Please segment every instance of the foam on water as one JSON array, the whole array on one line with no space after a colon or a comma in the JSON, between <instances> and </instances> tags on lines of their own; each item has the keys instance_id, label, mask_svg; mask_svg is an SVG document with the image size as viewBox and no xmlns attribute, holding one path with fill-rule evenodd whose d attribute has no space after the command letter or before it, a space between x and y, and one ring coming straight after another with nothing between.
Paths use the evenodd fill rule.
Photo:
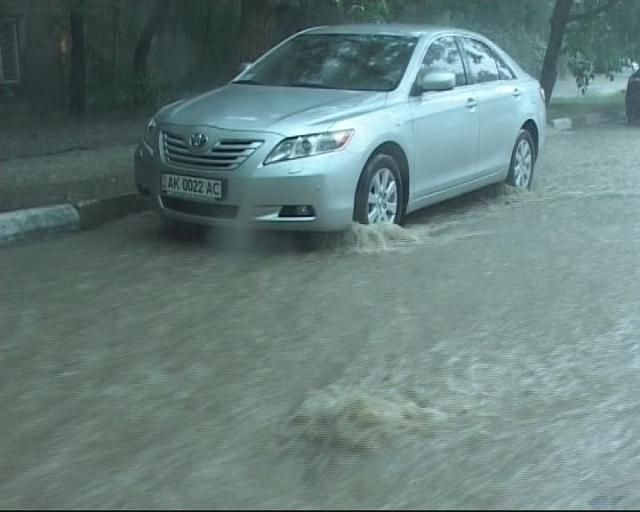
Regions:
<instances>
[{"instance_id":1,"label":"foam on water","mask_svg":"<svg viewBox=\"0 0 640 512\"><path fill-rule=\"evenodd\" d=\"M394 251L404 249L418 244L425 240L419 231L404 228L397 225L362 225L354 223L349 231L333 236L328 236L324 238L321 248L342 252L367 254Z\"/></svg>"},{"instance_id":2,"label":"foam on water","mask_svg":"<svg viewBox=\"0 0 640 512\"><path fill-rule=\"evenodd\" d=\"M385 397L355 389L350 390L333 387L328 389L311 393L292 417L288 427L289 435L295 439L331 447L346 452L358 452L378 449L391 440L406 436L422 438L428 436L434 414L409 399Z\"/></svg>"},{"instance_id":3,"label":"foam on water","mask_svg":"<svg viewBox=\"0 0 640 512\"><path fill-rule=\"evenodd\" d=\"M410 250L426 243L445 243L459 239L487 234L479 230L471 229L460 230L455 228L461 223L461 219L453 218L448 219L442 218L426 224L415 224L404 227L396 225L367 225L353 224L349 231L337 234L327 234L318 240L317 249L321 251L326 251L351 254L377 254Z\"/></svg>"}]
</instances>

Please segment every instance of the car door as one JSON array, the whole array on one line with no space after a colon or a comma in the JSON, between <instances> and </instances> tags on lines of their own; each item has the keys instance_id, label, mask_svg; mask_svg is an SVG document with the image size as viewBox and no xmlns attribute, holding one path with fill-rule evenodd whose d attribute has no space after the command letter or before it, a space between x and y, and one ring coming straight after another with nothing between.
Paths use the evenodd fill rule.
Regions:
<instances>
[{"instance_id":1,"label":"car door","mask_svg":"<svg viewBox=\"0 0 640 512\"><path fill-rule=\"evenodd\" d=\"M472 37L464 37L460 40L469 77L473 84L470 88L478 103L479 122L480 128L477 161L476 178L508 170L513 145L517 136L520 121L518 113L522 99L522 92L518 87L515 75L505 62L485 43Z\"/></svg>"},{"instance_id":2,"label":"car door","mask_svg":"<svg viewBox=\"0 0 640 512\"><path fill-rule=\"evenodd\" d=\"M418 199L456 185L475 172L479 131L479 119L474 98L470 96L461 52L453 36L444 36L436 39L429 46L425 54L410 101L410 110L412 119L415 154L414 197ZM456 76L456 88L446 91L420 92L417 86L425 72L453 72Z\"/></svg>"}]
</instances>

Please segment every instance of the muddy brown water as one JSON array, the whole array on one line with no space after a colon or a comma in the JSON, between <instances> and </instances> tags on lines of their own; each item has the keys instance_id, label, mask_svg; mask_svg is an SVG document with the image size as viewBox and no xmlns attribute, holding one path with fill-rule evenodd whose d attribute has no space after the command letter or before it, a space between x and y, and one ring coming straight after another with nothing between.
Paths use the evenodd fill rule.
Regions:
<instances>
[{"instance_id":1,"label":"muddy brown water","mask_svg":"<svg viewBox=\"0 0 640 512\"><path fill-rule=\"evenodd\" d=\"M347 234L326 238L315 251L301 254L286 236L261 234L251 238L215 232L205 239L167 240L151 213L131 217L92 231L27 242L0 249L0 507L361 508L633 508L640 505L640 400L640 213L638 173L630 170L639 150L625 126L553 136L539 170L537 190L525 195L497 186L412 216L405 228L356 228ZM632 147L624 155L597 149L604 145Z\"/></svg>"}]
</instances>

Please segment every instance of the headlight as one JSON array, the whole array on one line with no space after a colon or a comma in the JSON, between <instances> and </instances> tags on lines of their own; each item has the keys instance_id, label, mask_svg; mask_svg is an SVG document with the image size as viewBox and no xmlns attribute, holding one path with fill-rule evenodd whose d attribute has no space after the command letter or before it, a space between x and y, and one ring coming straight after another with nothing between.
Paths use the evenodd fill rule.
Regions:
<instances>
[{"instance_id":1,"label":"headlight","mask_svg":"<svg viewBox=\"0 0 640 512\"><path fill-rule=\"evenodd\" d=\"M145 132L144 137L145 141L149 144L151 144L153 140L153 137L157 123L155 117L153 117L148 123Z\"/></svg>"},{"instance_id":2,"label":"headlight","mask_svg":"<svg viewBox=\"0 0 640 512\"><path fill-rule=\"evenodd\" d=\"M155 131L156 125L156 120L154 116L148 123L143 138L143 142L148 152L152 155L154 154L153 145L153 139Z\"/></svg>"},{"instance_id":3,"label":"headlight","mask_svg":"<svg viewBox=\"0 0 640 512\"><path fill-rule=\"evenodd\" d=\"M342 150L348 145L354 133L354 130L345 130L343 131L330 132L293 137L285 139L278 144L272 151L264 162L265 165L284 161L313 156L320 154Z\"/></svg>"}]
</instances>

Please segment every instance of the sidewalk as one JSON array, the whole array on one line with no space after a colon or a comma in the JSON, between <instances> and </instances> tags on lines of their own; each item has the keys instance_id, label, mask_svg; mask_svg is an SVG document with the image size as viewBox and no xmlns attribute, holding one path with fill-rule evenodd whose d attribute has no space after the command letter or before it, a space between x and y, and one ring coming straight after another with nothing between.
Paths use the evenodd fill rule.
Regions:
<instances>
[{"instance_id":1,"label":"sidewalk","mask_svg":"<svg viewBox=\"0 0 640 512\"><path fill-rule=\"evenodd\" d=\"M149 114L140 111L109 114L91 114L82 120L74 119L63 113L40 115L17 103L0 105L0 207L0 211L53 204L70 200L80 200L133 191L132 170L134 148L144 130Z\"/></svg>"},{"instance_id":2,"label":"sidewalk","mask_svg":"<svg viewBox=\"0 0 640 512\"><path fill-rule=\"evenodd\" d=\"M603 75L597 75L587 89L584 96L577 87L573 77L558 81L554 89L552 99L547 111L549 124L557 128L563 130L609 123L625 122L625 91L630 73L615 74L613 82Z\"/></svg>"},{"instance_id":3,"label":"sidewalk","mask_svg":"<svg viewBox=\"0 0 640 512\"><path fill-rule=\"evenodd\" d=\"M27 157L0 161L0 212L65 203L75 203L85 200L125 194L134 192L133 170L133 157L135 145L129 144L105 148L73 151L55 155Z\"/></svg>"},{"instance_id":4,"label":"sidewalk","mask_svg":"<svg viewBox=\"0 0 640 512\"><path fill-rule=\"evenodd\" d=\"M591 81L584 96L591 97L605 96L615 94L623 94L626 88L629 77L633 71L630 70L623 73L615 73L612 80L601 74L596 75L595 79ZM554 87L553 97L559 99L573 98L582 96L581 91L577 88L574 76L570 76L564 79L558 79Z\"/></svg>"},{"instance_id":5,"label":"sidewalk","mask_svg":"<svg viewBox=\"0 0 640 512\"><path fill-rule=\"evenodd\" d=\"M55 209L46 210L42 208L57 205L76 208L80 212L78 205L86 201L91 201L94 215L97 203L104 200L110 215L126 213L123 208L112 209L114 198L124 198L127 205L136 204L130 200L135 193L133 174L133 157L136 144L143 131L148 117L143 113L92 116L83 121L71 120L65 116L53 117L44 120L17 112L3 113L0 134L0 218L0 233L11 233L11 238L19 237L22 231L41 231L42 220L49 210L55 215ZM83 224L82 216L75 215L79 223Z\"/></svg>"}]
</instances>

